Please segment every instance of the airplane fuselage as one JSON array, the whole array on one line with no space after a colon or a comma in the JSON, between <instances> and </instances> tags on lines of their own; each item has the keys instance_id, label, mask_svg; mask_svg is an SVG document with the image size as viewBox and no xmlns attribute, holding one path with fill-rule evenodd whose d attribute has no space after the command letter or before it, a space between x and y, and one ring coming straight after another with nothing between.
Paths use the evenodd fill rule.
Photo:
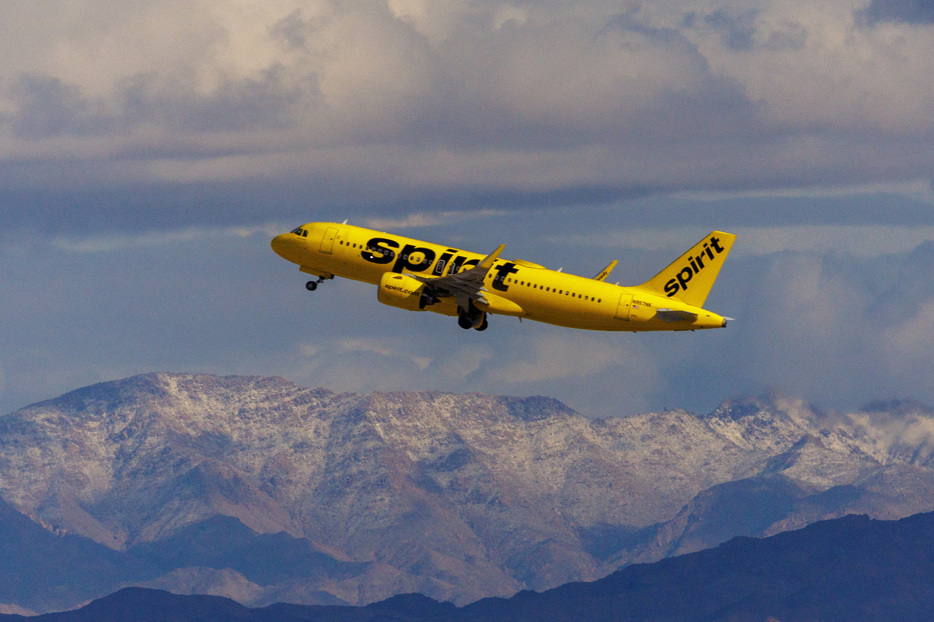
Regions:
<instances>
[{"instance_id":1,"label":"airplane fuselage","mask_svg":"<svg viewBox=\"0 0 934 622\"><path fill-rule=\"evenodd\" d=\"M549 269L530 262L496 258L483 277L483 291L480 301L470 301L480 312L517 317L567 327L606 331L692 330L726 326L724 317L684 302L674 292L669 295L664 288L625 287ZM485 255L346 224L319 222L307 224L275 238L271 244L276 253L299 266L301 271L325 279L337 276L378 285L380 301L412 310L424 310L454 316L465 313L465 309L453 295L432 300L418 308L394 303L395 298L417 297L419 288L430 279L446 277L466 271L481 264ZM716 255L725 250L713 236L695 257L689 257L684 268L667 282L670 290L690 286L689 279L720 258Z\"/></svg>"}]
</instances>

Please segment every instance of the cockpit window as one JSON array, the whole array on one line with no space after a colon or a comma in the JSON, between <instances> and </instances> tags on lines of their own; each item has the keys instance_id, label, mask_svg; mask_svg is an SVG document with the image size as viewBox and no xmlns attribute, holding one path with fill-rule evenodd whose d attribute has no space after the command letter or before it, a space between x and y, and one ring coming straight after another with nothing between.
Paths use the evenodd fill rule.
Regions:
<instances>
[{"instance_id":1,"label":"cockpit window","mask_svg":"<svg viewBox=\"0 0 934 622\"><path fill-rule=\"evenodd\" d=\"M295 229L290 232L303 237L308 237L308 232L301 227L299 227Z\"/></svg>"}]
</instances>

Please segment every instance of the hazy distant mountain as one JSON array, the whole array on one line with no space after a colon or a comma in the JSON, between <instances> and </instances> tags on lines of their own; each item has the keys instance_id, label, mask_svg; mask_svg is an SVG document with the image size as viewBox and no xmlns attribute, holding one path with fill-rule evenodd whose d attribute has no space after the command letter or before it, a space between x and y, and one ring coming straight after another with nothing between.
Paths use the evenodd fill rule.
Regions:
<instances>
[{"instance_id":1,"label":"hazy distant mountain","mask_svg":"<svg viewBox=\"0 0 934 622\"><path fill-rule=\"evenodd\" d=\"M543 593L522 592L509 599L490 598L459 608L418 595L399 596L361 608L290 605L276 605L251 610L223 597L179 596L153 590L127 589L97 601L80 610L42 616L34 622L113 622L136 621L219 622L297 622L304 619L320 622L541 622L654 622L692 620L715 622L765 621L800 622L819 620L823 622L915 622L934 618L934 514L927 513L896 521L875 521L855 515L819 523L765 539L737 538L715 548L646 565L633 565L592 583L572 583ZM0 620L24 618L0 616Z\"/></svg>"},{"instance_id":2,"label":"hazy distant mountain","mask_svg":"<svg viewBox=\"0 0 934 622\"><path fill-rule=\"evenodd\" d=\"M852 415L822 415L795 399L777 397L726 403L708 416L677 411L589 421L552 399L430 393L341 394L300 387L283 379L172 374L151 374L89 387L0 417L0 497L13 508L0 514L0 534L30 526L30 538L51 536L56 555L69 555L78 544L105 561L80 574L87 581L31 582L24 590L0 594L0 602L45 612L129 585L229 596L252 607L277 602L364 604L409 591L463 604L477 599L601 577L624 564L699 550L739 535L767 535L856 511L880 518L899 518L934 507L934 412L909 402L877 404ZM17 576L15 563L0 567L0 583Z\"/></svg>"}]
</instances>

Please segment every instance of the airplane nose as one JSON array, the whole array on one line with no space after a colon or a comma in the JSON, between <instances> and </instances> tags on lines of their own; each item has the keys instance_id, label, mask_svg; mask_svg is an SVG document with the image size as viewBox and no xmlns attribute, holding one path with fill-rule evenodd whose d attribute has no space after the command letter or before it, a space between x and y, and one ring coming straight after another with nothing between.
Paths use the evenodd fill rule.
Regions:
<instances>
[{"instance_id":1,"label":"airplane nose","mask_svg":"<svg viewBox=\"0 0 934 622\"><path fill-rule=\"evenodd\" d=\"M271 246L274 252L280 256L280 257L287 258L285 255L285 250L288 245L287 242L287 234L281 234L271 239Z\"/></svg>"}]
</instances>

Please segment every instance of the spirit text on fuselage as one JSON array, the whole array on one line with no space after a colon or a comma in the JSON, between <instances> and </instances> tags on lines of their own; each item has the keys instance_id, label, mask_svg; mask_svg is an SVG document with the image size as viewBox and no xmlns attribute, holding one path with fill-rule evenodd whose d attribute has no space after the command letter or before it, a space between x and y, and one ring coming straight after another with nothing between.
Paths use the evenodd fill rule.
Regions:
<instances>
[{"instance_id":1,"label":"spirit text on fuselage","mask_svg":"<svg viewBox=\"0 0 934 622\"><path fill-rule=\"evenodd\" d=\"M370 239L361 254L362 259L375 264L393 264L390 270L397 273L411 272L428 273L437 276L450 275L473 267L480 263L481 259L468 259L455 249L447 248L439 257L433 249L407 244L400 249L400 244L389 238L374 237ZM507 291L509 286L505 283L507 276L519 272L514 262L505 262L492 268L494 275L492 287L500 291Z\"/></svg>"}]
</instances>

